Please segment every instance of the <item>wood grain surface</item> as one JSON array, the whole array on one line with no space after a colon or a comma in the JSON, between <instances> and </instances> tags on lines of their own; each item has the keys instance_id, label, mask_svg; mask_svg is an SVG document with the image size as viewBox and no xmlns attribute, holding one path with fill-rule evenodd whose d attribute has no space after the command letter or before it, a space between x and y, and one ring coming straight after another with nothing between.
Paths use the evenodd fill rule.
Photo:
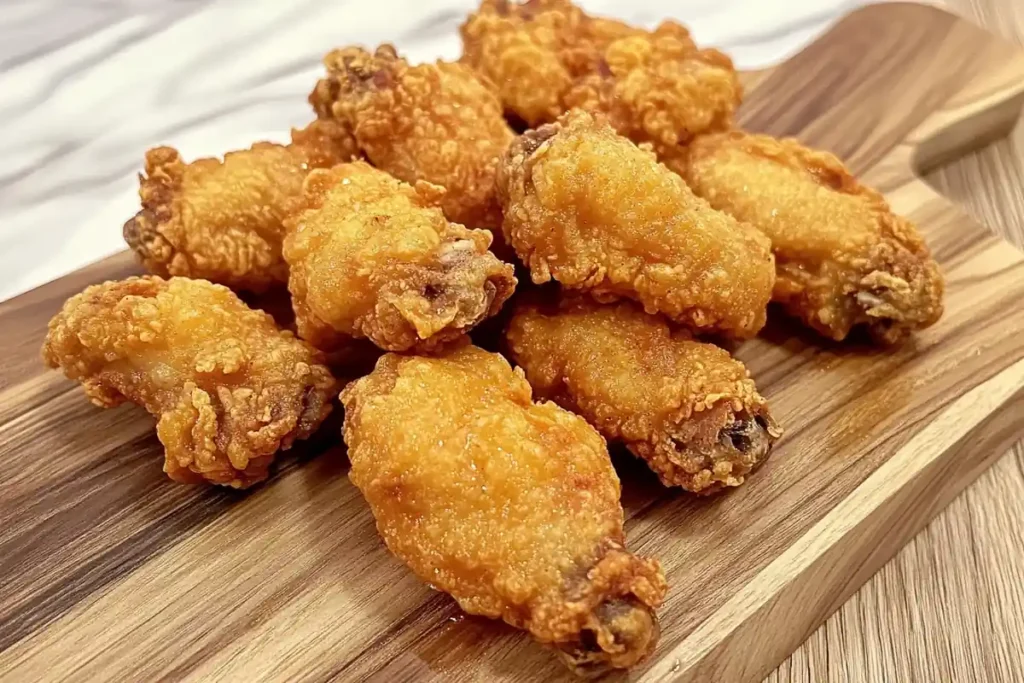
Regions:
<instances>
[{"instance_id":1,"label":"wood grain surface","mask_svg":"<svg viewBox=\"0 0 1024 683\"><path fill-rule=\"evenodd\" d=\"M727 497L699 501L662 489L646 469L618 453L630 545L662 559L671 586L658 656L640 676L649 680L758 680L779 662L1020 433L1024 398L1024 257L918 180L913 164L934 164L977 140L1007 132L1024 90L1024 61L1020 53L969 25L927 8L895 5L868 8L853 15L795 59L756 80L743 111L743 125L833 149L888 193L896 208L919 222L948 278L948 311L941 322L898 351L828 344L777 321L740 351L789 433L760 476ZM448 597L429 591L383 549L357 491L347 482L343 450L320 442L284 458L272 482L249 493L171 485L163 476L151 419L136 408L99 411L85 403L78 388L40 367L37 352L46 322L66 297L90 282L135 271L122 255L0 305L0 578L0 678L7 680L402 680L557 679L565 676L553 658L520 633L486 620L462 616Z\"/></svg>"},{"instance_id":2,"label":"wood grain surface","mask_svg":"<svg viewBox=\"0 0 1024 683\"><path fill-rule=\"evenodd\" d=\"M1024 522L1024 446L1019 442L959 496L834 614L767 679L766 683L853 683L863 681L958 681L964 683L1018 683L1024 680ZM974 217L1017 246L1024 246L1024 126L1019 125L1007 138L957 160L925 176L945 196L961 204ZM946 7L1013 43L1024 44L1024 4L1016 0L947 0Z\"/></svg>"}]
</instances>

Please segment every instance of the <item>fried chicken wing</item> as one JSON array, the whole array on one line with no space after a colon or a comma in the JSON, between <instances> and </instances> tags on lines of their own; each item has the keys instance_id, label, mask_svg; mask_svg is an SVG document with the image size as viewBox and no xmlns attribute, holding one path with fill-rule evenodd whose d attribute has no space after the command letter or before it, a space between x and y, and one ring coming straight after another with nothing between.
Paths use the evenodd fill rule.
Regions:
<instances>
[{"instance_id":1,"label":"fried chicken wing","mask_svg":"<svg viewBox=\"0 0 1024 683\"><path fill-rule=\"evenodd\" d=\"M284 242L284 257L290 268L289 284L299 335L324 351L334 351L351 338L368 338L386 351L430 350L465 333L483 319L496 313L515 288L514 270L487 250L492 238L487 230L470 230L456 223L450 223L436 206L444 190L421 181L412 187L360 161L310 173L305 185L306 209L288 220L289 233Z\"/></svg>"},{"instance_id":2,"label":"fried chicken wing","mask_svg":"<svg viewBox=\"0 0 1024 683\"><path fill-rule=\"evenodd\" d=\"M505 236L538 284L553 279L569 288L587 291L604 302L623 297L639 300L649 313L659 312L694 329L740 337L753 336L764 324L775 273L769 241L757 231L714 209L693 194L680 178L658 162L652 153L619 136L606 123L575 109L557 122L523 134L510 148L498 173L499 195L503 203Z\"/></svg>"},{"instance_id":3,"label":"fried chicken wing","mask_svg":"<svg viewBox=\"0 0 1024 683\"><path fill-rule=\"evenodd\" d=\"M653 32L617 39L604 49L599 70L577 79L562 98L563 109L579 108L606 114L613 129L637 143L649 142L658 150L688 143L696 134L726 130L732 126L733 115L741 100L742 92L737 73L729 57L714 49L697 50L685 28L667 21Z\"/></svg>"},{"instance_id":4,"label":"fried chicken wing","mask_svg":"<svg viewBox=\"0 0 1024 683\"><path fill-rule=\"evenodd\" d=\"M284 218L294 209L301 193L302 182L311 168L327 167L356 157L355 142L345 125L330 121L315 121L304 129L293 130L291 145L258 142L249 149L227 153L222 161L213 158L201 159L185 164L176 150L165 146L147 151L145 175L140 175L141 210L123 226L124 239L147 269L162 276L184 276L207 279L234 289L260 292L287 280L287 268L280 254Z\"/></svg>"},{"instance_id":5,"label":"fried chicken wing","mask_svg":"<svg viewBox=\"0 0 1024 683\"><path fill-rule=\"evenodd\" d=\"M94 285L68 300L51 322L42 352L45 363L81 383L93 404L111 408L126 400L139 404L157 418L157 435L165 449L164 471L175 481L186 483L212 482L242 489L265 479L275 453L312 434L330 411L336 382L315 351L290 333L278 330L269 314L250 309L227 288L201 280L146 276Z\"/></svg>"},{"instance_id":6,"label":"fried chicken wing","mask_svg":"<svg viewBox=\"0 0 1024 683\"><path fill-rule=\"evenodd\" d=\"M697 194L707 199L711 205L755 226L771 239L778 272L773 297L793 315L823 335L840 341L854 328L863 324L875 341L890 344L902 341L914 330L929 326L941 317L944 286L940 271L913 223L893 213L881 194L860 184L834 155L806 148L794 140L736 132L700 138L673 164Z\"/></svg>"},{"instance_id":7,"label":"fried chicken wing","mask_svg":"<svg viewBox=\"0 0 1024 683\"><path fill-rule=\"evenodd\" d=\"M352 465L350 477L369 502L386 545L423 580L452 595L466 612L504 620L554 648L571 667L581 672L630 667L654 650L658 636L656 609L665 593L665 580L657 561L637 557L625 549L620 487L603 440L584 420L550 403L533 403L528 383L501 357L465 343L437 358L385 355L371 374L349 385L342 393L345 415L344 435Z\"/></svg>"},{"instance_id":8,"label":"fried chicken wing","mask_svg":"<svg viewBox=\"0 0 1024 683\"><path fill-rule=\"evenodd\" d=\"M552 121L562 112L562 96L571 86L574 78L573 65L586 71L586 63L596 54L597 48L584 43L582 34L588 19L582 11L566 0L536 0L523 4L501 0L483 0L477 12L470 15L460 29L464 50L462 60L490 79L497 87L502 106L531 127ZM567 54L574 47L574 60Z\"/></svg>"},{"instance_id":9,"label":"fried chicken wing","mask_svg":"<svg viewBox=\"0 0 1024 683\"><path fill-rule=\"evenodd\" d=\"M538 398L551 400L583 417L608 439L621 441L636 455L646 461L666 486L679 486L690 491L705 494L742 484L748 475L764 461L780 432L744 366L721 348L694 340L686 330L673 330L661 318L647 314L630 301L605 306L585 297L565 295L552 302L537 296L519 300L505 335L510 356L524 371Z\"/></svg>"},{"instance_id":10,"label":"fried chicken wing","mask_svg":"<svg viewBox=\"0 0 1024 683\"><path fill-rule=\"evenodd\" d=\"M360 48L352 47L333 51L323 59L328 73L309 97L319 116L333 116L352 128L358 145L373 165L406 182L426 181L447 189L440 206L450 220L475 228L500 229L501 215L495 195L494 179L497 161L515 135L504 120L493 86L464 64L441 62L411 66L389 45L382 45L372 54Z\"/></svg>"},{"instance_id":11,"label":"fried chicken wing","mask_svg":"<svg viewBox=\"0 0 1024 683\"><path fill-rule=\"evenodd\" d=\"M573 106L606 114L616 131L638 142L650 142L657 147L684 144L697 134L728 129L743 92L731 60L719 50L699 50L685 27L667 20L650 32L611 19L591 17L566 0L530 0L522 4L505 0L484 0L477 12L470 15L460 30L465 48L462 59L498 85L500 99L506 111L533 127L551 122Z\"/></svg>"}]
</instances>

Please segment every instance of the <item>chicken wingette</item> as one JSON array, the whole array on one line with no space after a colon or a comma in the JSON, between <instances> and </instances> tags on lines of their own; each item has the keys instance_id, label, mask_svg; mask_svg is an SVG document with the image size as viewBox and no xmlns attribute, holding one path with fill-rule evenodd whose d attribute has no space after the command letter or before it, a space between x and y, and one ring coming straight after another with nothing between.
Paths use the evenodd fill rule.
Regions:
<instances>
[{"instance_id":1,"label":"chicken wingette","mask_svg":"<svg viewBox=\"0 0 1024 683\"><path fill-rule=\"evenodd\" d=\"M752 225L770 238L778 269L773 298L795 317L824 336L839 341L845 339L852 329L862 325L876 341L890 345L905 340L912 332L934 324L942 314L944 284L940 271L917 229L909 220L894 214L881 194L857 181L834 155L806 148L796 140L735 132L698 138L688 149L667 162L712 206Z\"/></svg>"},{"instance_id":2,"label":"chicken wingette","mask_svg":"<svg viewBox=\"0 0 1024 683\"><path fill-rule=\"evenodd\" d=\"M581 672L631 667L653 650L659 634L655 610L665 593L665 580L657 561L637 557L625 549L619 483L602 437L582 419L551 403L533 403L528 382L500 356L464 343L435 358L386 354L371 374L352 383L341 393L345 411L344 435L352 465L350 478L368 500L386 545L423 580L450 594L469 613L501 619L553 647L571 667Z\"/></svg>"},{"instance_id":3,"label":"chicken wingette","mask_svg":"<svg viewBox=\"0 0 1024 683\"><path fill-rule=\"evenodd\" d=\"M524 133L511 147L498 171L498 187L505 213L503 228L506 239L530 271L534 284L555 280L568 289L585 291L604 303L625 297L640 302L647 312L662 314L697 331L742 338L754 336L764 323L776 273L768 239L762 233L716 210L692 193L680 177L658 162L653 154L616 134L606 122L574 109L558 121Z\"/></svg>"},{"instance_id":4,"label":"chicken wingette","mask_svg":"<svg viewBox=\"0 0 1024 683\"><path fill-rule=\"evenodd\" d=\"M146 269L158 275L201 278L239 290L261 292L287 281L287 267L281 255L285 219L301 204L302 182L312 169L328 167L354 159L358 153L350 130L341 123L317 120L300 130L293 130L290 145L259 142L248 149L226 153L223 160L208 158L185 163L172 147L156 147L146 153L145 175L140 175L141 210L123 226L123 237Z\"/></svg>"},{"instance_id":5,"label":"chicken wingette","mask_svg":"<svg viewBox=\"0 0 1024 683\"><path fill-rule=\"evenodd\" d=\"M44 362L82 384L88 397L97 405L111 408L127 400L139 404L157 418L157 435L165 449L164 470L172 480L187 483L209 482L243 488L264 480L276 452L312 435L330 411L336 383L318 352L289 332L279 330L269 314L251 309L226 287L199 280L146 276L94 285L68 300L50 323L43 349Z\"/></svg>"},{"instance_id":6,"label":"chicken wingette","mask_svg":"<svg viewBox=\"0 0 1024 683\"><path fill-rule=\"evenodd\" d=\"M512 266L498 260L488 249L492 238L487 230L472 230L447 220L435 203L443 191L423 181L410 186L361 161L312 172L304 185L305 208L287 221L289 229L282 251L290 269L289 283L299 336L326 352L333 352L353 339L367 338L382 349L394 351L429 350L461 336L479 322L495 313L516 287Z\"/></svg>"},{"instance_id":7,"label":"chicken wingette","mask_svg":"<svg viewBox=\"0 0 1024 683\"><path fill-rule=\"evenodd\" d=\"M646 314L630 301L606 306L581 296L566 296L548 302L538 296L519 299L506 332L506 344L510 357L523 369L537 397L554 401L587 419L608 439L622 442L636 455L645 460L666 486L677 486L703 495L739 485L764 461L781 433L744 365L717 346L695 340L685 329L672 330L662 318Z\"/></svg>"}]
</instances>

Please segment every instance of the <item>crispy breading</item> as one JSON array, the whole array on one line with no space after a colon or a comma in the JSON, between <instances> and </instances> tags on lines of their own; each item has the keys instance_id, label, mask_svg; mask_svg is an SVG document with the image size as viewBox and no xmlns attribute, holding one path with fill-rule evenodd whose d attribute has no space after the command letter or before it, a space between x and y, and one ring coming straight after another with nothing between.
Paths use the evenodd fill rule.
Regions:
<instances>
[{"instance_id":1,"label":"crispy breading","mask_svg":"<svg viewBox=\"0 0 1024 683\"><path fill-rule=\"evenodd\" d=\"M588 420L605 438L622 442L636 455L646 461L666 486L677 486L704 495L742 484L752 471L763 462L781 433L744 365L717 346L697 341L684 329L672 330L662 318L646 314L633 302L604 305L582 296L537 295L519 299L505 335L509 355L524 371L537 397L554 401Z\"/></svg>"},{"instance_id":2,"label":"crispy breading","mask_svg":"<svg viewBox=\"0 0 1024 683\"><path fill-rule=\"evenodd\" d=\"M586 18L581 10L565 0L537 0L524 4L498 0L483 0L477 12L471 14L460 28L464 49L462 60L486 76L497 85L502 106L531 126L552 121L563 111L561 97L572 85L574 75L571 69L576 63L583 68L593 50L583 43L581 35ZM572 64L564 53L575 45L575 60Z\"/></svg>"},{"instance_id":3,"label":"crispy breading","mask_svg":"<svg viewBox=\"0 0 1024 683\"><path fill-rule=\"evenodd\" d=\"M625 549L620 487L602 438L583 420L551 403L534 403L521 371L514 371L502 356L465 344L436 358L385 355L371 374L349 385L342 393L345 415L344 435L352 465L350 477L369 502L384 541L421 579L452 595L465 611L498 619L527 630L540 642L552 645L570 666L583 673L632 666L652 651L658 638L656 609L665 593L665 580L657 561L637 557Z\"/></svg>"},{"instance_id":4,"label":"crispy breading","mask_svg":"<svg viewBox=\"0 0 1024 683\"><path fill-rule=\"evenodd\" d=\"M764 324L775 273L769 241L757 231L710 207L707 202L695 196L678 176L659 163L651 152L616 134L607 123L575 109L553 123L522 135L511 147L498 173L499 195L504 205L504 236L530 270L535 284L554 279L564 286L585 291L605 302L622 297L638 300L649 313L659 312L694 329L739 337L753 336Z\"/></svg>"},{"instance_id":5,"label":"crispy breading","mask_svg":"<svg viewBox=\"0 0 1024 683\"><path fill-rule=\"evenodd\" d=\"M492 238L487 230L471 230L447 220L436 205L444 190L421 181L412 187L360 161L310 173L305 185L306 209L288 220L289 232L284 244L284 256L290 268L289 284L299 335L324 351L334 351L351 338L368 338L384 350L430 350L461 335L485 318L494 315L515 288L514 269L487 251Z\"/></svg>"},{"instance_id":6,"label":"crispy breading","mask_svg":"<svg viewBox=\"0 0 1024 683\"><path fill-rule=\"evenodd\" d=\"M742 92L738 77L729 57L714 49L697 50L683 27L669 22L661 25L652 33L631 36L614 41L603 50L601 69L576 80L562 98L563 109L579 108L605 114L616 131L637 143L649 142L658 150L688 143L696 134L726 130L731 127L734 112L740 103Z\"/></svg>"},{"instance_id":7,"label":"crispy breading","mask_svg":"<svg viewBox=\"0 0 1024 683\"><path fill-rule=\"evenodd\" d=\"M260 292L287 280L287 269L280 254L284 217L296 208L304 178L312 168L325 167L353 159L358 154L350 131L342 124L330 121L315 121L304 129L292 131L291 145L258 142L249 149L227 153L222 161L211 157L185 164L176 149L161 146L147 151L145 175L140 175L141 210L123 226L124 238L147 270L163 276L183 276L207 279L234 289Z\"/></svg>"},{"instance_id":8,"label":"crispy breading","mask_svg":"<svg viewBox=\"0 0 1024 683\"><path fill-rule=\"evenodd\" d=\"M320 116L331 116L351 127L360 148L373 165L406 182L426 181L447 189L440 205L448 218L472 228L498 229L502 218L495 195L494 180L497 161L515 135L504 120L493 86L466 65L441 62L411 66L389 45L382 45L372 54L361 48L351 47L333 51L324 58L328 76L319 82L309 99Z\"/></svg>"},{"instance_id":9,"label":"crispy breading","mask_svg":"<svg viewBox=\"0 0 1024 683\"><path fill-rule=\"evenodd\" d=\"M198 280L145 276L91 286L67 301L62 310L50 322L42 353L45 362L81 383L93 404L111 408L126 400L139 404L157 418L157 435L165 449L164 471L175 481L187 483L209 482L243 488L264 480L276 452L312 435L331 409L336 382L316 351L290 333L278 330L269 314L252 310L225 287Z\"/></svg>"},{"instance_id":10,"label":"crispy breading","mask_svg":"<svg viewBox=\"0 0 1024 683\"><path fill-rule=\"evenodd\" d=\"M533 126L551 122L573 106L606 114L616 131L638 142L651 142L657 147L683 144L697 134L728 129L743 92L731 60L718 50L699 50L685 27L667 20L650 32L612 19L591 17L566 0L532 0L522 3L499 0L485 0L460 28L464 49L462 60L496 82L505 111Z\"/></svg>"},{"instance_id":11,"label":"crispy breading","mask_svg":"<svg viewBox=\"0 0 1024 683\"><path fill-rule=\"evenodd\" d=\"M842 341L855 326L863 325L877 342L891 344L905 340L912 331L933 325L942 314L944 284L939 270L918 230L910 221L894 214L880 193L859 183L834 155L805 147L795 140L734 132L700 138L680 156L668 161L696 191L715 207L751 224L771 239L776 259L777 277L773 296L788 312L827 337Z\"/></svg>"}]
</instances>

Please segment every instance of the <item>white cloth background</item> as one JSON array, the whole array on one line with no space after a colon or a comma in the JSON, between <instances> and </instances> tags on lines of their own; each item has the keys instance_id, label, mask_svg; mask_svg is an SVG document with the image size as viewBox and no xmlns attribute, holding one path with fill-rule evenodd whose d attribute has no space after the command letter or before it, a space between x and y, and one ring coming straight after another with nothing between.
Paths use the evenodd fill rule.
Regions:
<instances>
[{"instance_id":1,"label":"white cloth background","mask_svg":"<svg viewBox=\"0 0 1024 683\"><path fill-rule=\"evenodd\" d=\"M259 139L284 140L291 125L302 125L311 117L305 99L320 70L319 58L332 47L353 43L370 46L392 41L413 62L459 56L457 26L478 1L474 0L5 0L0 5L0 300L4 300L124 248L120 226L137 210L137 177L145 149L162 143L177 146L188 160L245 147ZM861 0L579 0L587 10L650 26L669 16L688 24L700 44L728 50L741 68L769 65L798 50Z\"/></svg>"}]
</instances>

